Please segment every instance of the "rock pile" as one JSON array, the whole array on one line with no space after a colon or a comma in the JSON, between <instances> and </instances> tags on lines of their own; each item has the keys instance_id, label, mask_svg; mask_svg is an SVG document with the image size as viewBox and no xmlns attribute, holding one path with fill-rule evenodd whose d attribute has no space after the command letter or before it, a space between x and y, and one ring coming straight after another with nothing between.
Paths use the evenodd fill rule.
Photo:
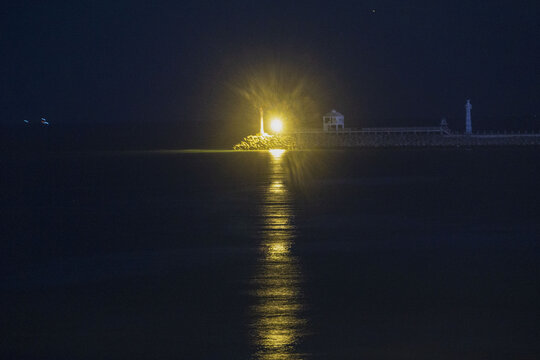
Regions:
<instances>
[{"instance_id":1,"label":"rock pile","mask_svg":"<svg viewBox=\"0 0 540 360\"><path fill-rule=\"evenodd\" d=\"M267 134L263 135L250 135L246 137L238 144L234 145L233 150L258 150L281 149L288 149L286 150L294 149L296 146L295 138L291 136L285 135L270 135Z\"/></svg>"}]
</instances>

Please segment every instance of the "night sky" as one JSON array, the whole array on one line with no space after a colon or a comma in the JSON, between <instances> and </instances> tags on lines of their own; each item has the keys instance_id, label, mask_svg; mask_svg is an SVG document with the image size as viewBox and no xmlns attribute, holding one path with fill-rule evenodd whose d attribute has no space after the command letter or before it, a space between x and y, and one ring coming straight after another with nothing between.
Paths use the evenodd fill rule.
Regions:
<instances>
[{"instance_id":1,"label":"night sky","mask_svg":"<svg viewBox=\"0 0 540 360\"><path fill-rule=\"evenodd\" d=\"M214 128L226 132L231 125L237 132L250 133L258 127L256 119L248 126L245 121L256 113L231 91L231 86L242 86L243 79L262 64L296 74L312 84L315 113L323 113L334 108L345 114L347 126L421 125L447 117L451 127L462 131L465 99L470 98L473 104L473 121L476 128L539 128L540 76L538 69L540 49L539 2L500 1L480 2L452 1L376 1L335 2L256 1L242 3L217 1L28 1L13 1L2 9L0 25L2 47L1 82L1 122L16 123L45 116L55 125L101 123L107 124L126 123L143 124L172 123ZM313 126L319 126L320 118L313 118Z\"/></svg>"}]
</instances>

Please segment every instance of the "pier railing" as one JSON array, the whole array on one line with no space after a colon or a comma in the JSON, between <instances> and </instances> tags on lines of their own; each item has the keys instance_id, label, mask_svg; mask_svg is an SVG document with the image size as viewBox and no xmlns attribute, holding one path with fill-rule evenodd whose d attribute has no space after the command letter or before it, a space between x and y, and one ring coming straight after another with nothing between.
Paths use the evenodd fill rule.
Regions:
<instances>
[{"instance_id":1,"label":"pier railing","mask_svg":"<svg viewBox=\"0 0 540 360\"><path fill-rule=\"evenodd\" d=\"M348 128L327 130L319 129L301 129L291 132L291 134L360 134L358 135L367 134L405 134L403 135L410 134L438 134L446 136L465 136L488 137L500 137L531 136L535 137L540 136L540 132L532 131L490 131L484 130L480 131L476 131L471 134L465 134L441 127L390 127L386 128Z\"/></svg>"},{"instance_id":2,"label":"pier railing","mask_svg":"<svg viewBox=\"0 0 540 360\"><path fill-rule=\"evenodd\" d=\"M347 128L326 130L318 129L300 129L292 133L297 134L397 134L450 134L449 130L447 128L435 127L390 127L386 128Z\"/></svg>"}]
</instances>

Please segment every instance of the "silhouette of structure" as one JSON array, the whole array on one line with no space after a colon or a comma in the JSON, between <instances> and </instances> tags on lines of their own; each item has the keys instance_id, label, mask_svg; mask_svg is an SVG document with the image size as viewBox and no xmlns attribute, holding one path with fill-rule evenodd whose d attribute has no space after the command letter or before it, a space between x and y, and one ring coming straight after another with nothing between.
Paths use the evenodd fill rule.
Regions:
<instances>
[{"instance_id":1,"label":"silhouette of structure","mask_svg":"<svg viewBox=\"0 0 540 360\"><path fill-rule=\"evenodd\" d=\"M466 119L466 125L465 134L470 135L472 134L471 112L472 106L470 102L470 99L468 99L465 105Z\"/></svg>"},{"instance_id":2,"label":"silhouette of structure","mask_svg":"<svg viewBox=\"0 0 540 360\"><path fill-rule=\"evenodd\" d=\"M332 111L328 113L323 116L323 128L324 132L333 131L344 130L344 116L340 113L333 109Z\"/></svg>"}]
</instances>

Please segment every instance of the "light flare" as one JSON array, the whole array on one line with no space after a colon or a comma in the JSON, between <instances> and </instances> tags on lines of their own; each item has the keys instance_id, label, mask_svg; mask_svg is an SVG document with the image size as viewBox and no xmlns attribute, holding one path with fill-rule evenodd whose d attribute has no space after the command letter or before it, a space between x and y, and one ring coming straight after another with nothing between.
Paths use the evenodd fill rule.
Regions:
<instances>
[{"instance_id":1,"label":"light flare","mask_svg":"<svg viewBox=\"0 0 540 360\"><path fill-rule=\"evenodd\" d=\"M273 118L271 121L271 122L270 126L273 132L278 133L282 131L283 129L283 123L281 119L277 118Z\"/></svg>"}]
</instances>

